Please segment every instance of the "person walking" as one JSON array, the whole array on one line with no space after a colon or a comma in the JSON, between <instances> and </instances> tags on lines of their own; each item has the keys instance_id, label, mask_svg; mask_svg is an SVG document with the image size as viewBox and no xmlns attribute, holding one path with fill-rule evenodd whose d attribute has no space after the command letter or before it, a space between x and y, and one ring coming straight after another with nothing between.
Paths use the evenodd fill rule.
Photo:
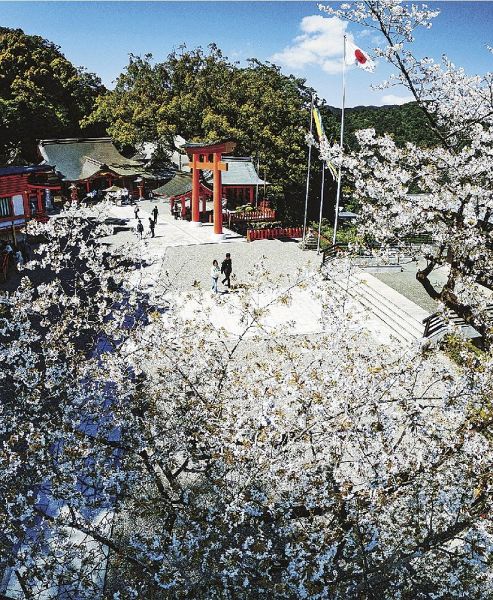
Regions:
<instances>
[{"instance_id":1,"label":"person walking","mask_svg":"<svg viewBox=\"0 0 493 600\"><path fill-rule=\"evenodd\" d=\"M214 259L212 265L211 270L212 292L217 293L218 293L218 279L220 275L220 271L218 263L218 261Z\"/></svg>"},{"instance_id":2,"label":"person walking","mask_svg":"<svg viewBox=\"0 0 493 600\"><path fill-rule=\"evenodd\" d=\"M144 228L142 223L140 219L138 219L137 228L137 233L140 239L142 239Z\"/></svg>"},{"instance_id":3,"label":"person walking","mask_svg":"<svg viewBox=\"0 0 493 600\"><path fill-rule=\"evenodd\" d=\"M22 267L24 264L24 259L20 249L17 249L14 255L17 267Z\"/></svg>"},{"instance_id":4,"label":"person walking","mask_svg":"<svg viewBox=\"0 0 493 600\"><path fill-rule=\"evenodd\" d=\"M159 212L157 206L158 205L155 205L152 211L154 224L155 225L157 224L158 212Z\"/></svg>"},{"instance_id":5,"label":"person walking","mask_svg":"<svg viewBox=\"0 0 493 600\"><path fill-rule=\"evenodd\" d=\"M134 211L135 219L139 219L139 208L136 204L134 207Z\"/></svg>"},{"instance_id":6,"label":"person walking","mask_svg":"<svg viewBox=\"0 0 493 600\"><path fill-rule=\"evenodd\" d=\"M153 238L155 237L155 222L153 218L149 217L149 228L152 239Z\"/></svg>"},{"instance_id":7,"label":"person walking","mask_svg":"<svg viewBox=\"0 0 493 600\"><path fill-rule=\"evenodd\" d=\"M232 272L232 262L231 258L230 253L226 253L226 257L225 258L222 262L221 269L221 273L224 274L224 278L222 281L223 286L226 282L228 288L230 288L230 279Z\"/></svg>"}]
</instances>

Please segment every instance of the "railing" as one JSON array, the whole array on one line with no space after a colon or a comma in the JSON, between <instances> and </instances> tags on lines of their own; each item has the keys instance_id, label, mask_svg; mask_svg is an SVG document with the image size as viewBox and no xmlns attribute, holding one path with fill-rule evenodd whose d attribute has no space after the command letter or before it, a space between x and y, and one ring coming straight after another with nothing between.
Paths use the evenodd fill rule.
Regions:
<instances>
[{"instance_id":1,"label":"railing","mask_svg":"<svg viewBox=\"0 0 493 600\"><path fill-rule=\"evenodd\" d=\"M276 239L285 237L290 238L301 238L303 229L302 227L290 227L286 228L275 228L267 229L251 230L247 230L247 241L251 241L269 239Z\"/></svg>"},{"instance_id":2,"label":"railing","mask_svg":"<svg viewBox=\"0 0 493 600\"><path fill-rule=\"evenodd\" d=\"M232 222L239 221L239 222L252 221L261 221L276 220L276 211L272 209L268 208L262 209L236 213L225 213L224 216Z\"/></svg>"},{"instance_id":3,"label":"railing","mask_svg":"<svg viewBox=\"0 0 493 600\"><path fill-rule=\"evenodd\" d=\"M480 334L461 317L453 311L449 311L448 315L446 316L439 313L435 313L424 319L423 322L425 326L424 337L428 338L440 336L448 331L450 325L464 329L471 328L472 337L480 337ZM493 304L488 304L486 307L487 316L489 321L493 321Z\"/></svg>"},{"instance_id":4,"label":"railing","mask_svg":"<svg viewBox=\"0 0 493 600\"><path fill-rule=\"evenodd\" d=\"M331 245L322 251L322 264L324 264L328 261L336 258L339 253L347 250L348 244L334 244L336 245Z\"/></svg>"}]
</instances>

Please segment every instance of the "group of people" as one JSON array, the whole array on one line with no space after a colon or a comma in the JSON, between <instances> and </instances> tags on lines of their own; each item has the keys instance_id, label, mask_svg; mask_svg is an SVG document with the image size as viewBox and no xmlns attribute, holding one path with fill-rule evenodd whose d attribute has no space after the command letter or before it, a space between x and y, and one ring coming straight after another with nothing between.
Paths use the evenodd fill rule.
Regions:
<instances>
[{"instance_id":1,"label":"group of people","mask_svg":"<svg viewBox=\"0 0 493 600\"><path fill-rule=\"evenodd\" d=\"M218 281L221 274L223 275L222 284L227 286L228 290L231 286L232 266L232 261L230 253L226 253L224 260L222 262L220 268L217 260L213 260L211 271L212 286L212 290L214 293L218 293ZM144 226L140 217L139 216L140 209L136 204L134 208L134 213L136 221L136 232L139 238L142 239L144 234ZM149 217L149 236L155 238L155 229L159 212L157 206L154 206L151 217Z\"/></svg>"},{"instance_id":2,"label":"group of people","mask_svg":"<svg viewBox=\"0 0 493 600\"><path fill-rule=\"evenodd\" d=\"M150 237L155 238L155 229L159 212L156 204L152 211L152 217L149 217L149 231ZM139 216L139 207L135 204L134 211L135 218L137 221L136 228L136 232L140 239L142 239L144 232L144 226Z\"/></svg>"},{"instance_id":3,"label":"group of people","mask_svg":"<svg viewBox=\"0 0 493 600\"><path fill-rule=\"evenodd\" d=\"M0 267L6 268L7 271L11 265L15 265L18 268L23 266L30 258L30 248L27 242L21 241L17 246L8 241L4 241L0 240Z\"/></svg>"},{"instance_id":4,"label":"group of people","mask_svg":"<svg viewBox=\"0 0 493 600\"><path fill-rule=\"evenodd\" d=\"M211 269L212 291L214 293L218 293L218 281L221 274L225 275L223 280L222 278L222 284L227 286L229 290L231 283L230 281L232 273L232 261L230 253L226 253L225 259L223 260L220 268L217 260L214 258Z\"/></svg>"}]
</instances>

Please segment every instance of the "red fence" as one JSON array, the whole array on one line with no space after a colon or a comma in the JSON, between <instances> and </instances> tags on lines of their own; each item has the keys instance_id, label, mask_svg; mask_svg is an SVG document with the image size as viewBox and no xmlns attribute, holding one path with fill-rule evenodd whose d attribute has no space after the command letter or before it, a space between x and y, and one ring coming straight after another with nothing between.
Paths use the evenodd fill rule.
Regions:
<instances>
[{"instance_id":1,"label":"red fence","mask_svg":"<svg viewBox=\"0 0 493 600\"><path fill-rule=\"evenodd\" d=\"M303 229L302 227L294 227L290 228L277 228L267 229L251 230L247 230L247 241L261 240L266 239L275 239L284 237L293 238L301 238Z\"/></svg>"},{"instance_id":2,"label":"red fence","mask_svg":"<svg viewBox=\"0 0 493 600\"><path fill-rule=\"evenodd\" d=\"M229 217L232 222L237 221L267 221L276 219L276 211L272 209L268 208L258 210L234 213L231 213L225 218Z\"/></svg>"}]
</instances>

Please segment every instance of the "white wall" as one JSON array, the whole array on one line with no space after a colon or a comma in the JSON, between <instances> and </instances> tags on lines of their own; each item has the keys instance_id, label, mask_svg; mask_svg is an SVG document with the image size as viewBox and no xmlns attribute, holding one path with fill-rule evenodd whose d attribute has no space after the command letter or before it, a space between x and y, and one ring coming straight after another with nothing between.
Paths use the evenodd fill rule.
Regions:
<instances>
[{"instance_id":1,"label":"white wall","mask_svg":"<svg viewBox=\"0 0 493 600\"><path fill-rule=\"evenodd\" d=\"M13 209L14 215L17 216L24 215L24 208L23 199L22 195L17 195L12 197Z\"/></svg>"}]
</instances>

